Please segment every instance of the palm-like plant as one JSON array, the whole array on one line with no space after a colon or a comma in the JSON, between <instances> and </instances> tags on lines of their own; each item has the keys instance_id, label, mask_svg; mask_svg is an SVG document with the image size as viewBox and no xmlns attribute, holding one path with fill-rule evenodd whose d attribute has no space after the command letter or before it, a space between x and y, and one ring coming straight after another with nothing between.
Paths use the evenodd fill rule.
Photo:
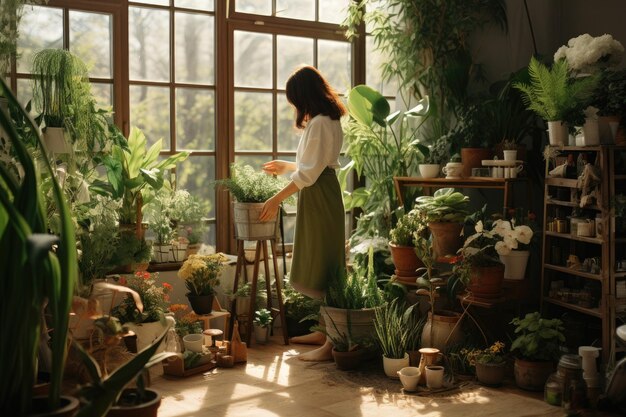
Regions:
<instances>
[{"instance_id":1,"label":"palm-like plant","mask_svg":"<svg viewBox=\"0 0 626 417\"><path fill-rule=\"evenodd\" d=\"M523 93L523 99L528 109L533 111L547 121L565 120L573 113L586 107L587 103L590 99L597 82L597 77L593 76L574 79L570 77L567 61L563 59L555 62L550 68L532 56L528 69L531 83L518 82L513 85Z\"/></svg>"}]
</instances>

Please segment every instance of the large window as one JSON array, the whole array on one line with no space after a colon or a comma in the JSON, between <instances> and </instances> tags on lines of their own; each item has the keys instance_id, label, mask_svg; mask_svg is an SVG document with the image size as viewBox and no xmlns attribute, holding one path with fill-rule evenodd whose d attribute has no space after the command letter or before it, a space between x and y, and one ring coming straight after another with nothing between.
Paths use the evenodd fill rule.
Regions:
<instances>
[{"instance_id":1,"label":"large window","mask_svg":"<svg viewBox=\"0 0 626 417\"><path fill-rule=\"evenodd\" d=\"M367 82L382 87L379 76L370 77L381 58L376 56L368 36L349 43L343 36L340 25L349 0L230 0L50 0L46 5L26 7L20 26L19 57L10 76L12 86L24 103L31 97L30 64L33 53L42 48L68 48L89 64L92 87L100 106L113 108L116 124L127 134L132 126L141 127L151 144L162 137L164 155L186 150L193 152L190 158L178 167L175 178L177 188L185 188L205 201L211 225L204 242L217 245L218 249L229 251L232 238L227 194L213 191L210 181L227 175L229 162L238 161L259 167L262 162L277 158L293 160L300 133L294 127L294 114L285 97L285 81L299 64L315 65L342 95L353 85L366 82L365 61L371 61L367 67ZM294 207L290 207L287 222L286 242L292 241ZM393 96L390 90L385 88L385 95Z\"/></svg>"}]
</instances>

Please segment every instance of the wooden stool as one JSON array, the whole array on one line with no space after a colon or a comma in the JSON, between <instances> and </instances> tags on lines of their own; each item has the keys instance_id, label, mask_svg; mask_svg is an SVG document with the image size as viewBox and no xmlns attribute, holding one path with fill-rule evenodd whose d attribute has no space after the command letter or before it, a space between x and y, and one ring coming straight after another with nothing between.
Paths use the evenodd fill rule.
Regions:
<instances>
[{"instance_id":1,"label":"wooden stool","mask_svg":"<svg viewBox=\"0 0 626 417\"><path fill-rule=\"evenodd\" d=\"M289 344L289 339L287 333L287 328L286 319L282 297L282 293L276 254L276 238L264 240L256 240L256 247L251 286L251 299L246 326L246 340L248 348L251 345L252 323L256 307L256 300L257 284L259 272L259 266L262 254L266 279L267 299L267 304L268 308L272 313L273 317L280 316L284 341L285 346ZM244 274L245 280L247 281L246 263L244 245L245 240L241 239L237 239L237 262L234 280L233 293L236 293L239 284L239 280L242 269ZM276 309L272 307L272 294L271 290L268 249L267 244L267 240L271 242L272 257L274 272L274 280L277 296L278 305ZM231 311L234 313L231 317L231 326L234 322L234 319L237 313L236 308L236 300L233 300Z\"/></svg>"},{"instance_id":2,"label":"wooden stool","mask_svg":"<svg viewBox=\"0 0 626 417\"><path fill-rule=\"evenodd\" d=\"M212 311L210 314L200 315L194 313L190 313L190 317L194 320L203 321L203 330L211 329L210 321L217 318L222 318L224 321L224 340L227 340L229 337L229 325L231 314L230 312L222 308L216 296L213 300Z\"/></svg>"},{"instance_id":3,"label":"wooden stool","mask_svg":"<svg viewBox=\"0 0 626 417\"><path fill-rule=\"evenodd\" d=\"M203 331L203 335L211 337L211 346L214 347L216 346L216 337L223 336L224 332L222 330L218 329L207 329Z\"/></svg>"}]
</instances>

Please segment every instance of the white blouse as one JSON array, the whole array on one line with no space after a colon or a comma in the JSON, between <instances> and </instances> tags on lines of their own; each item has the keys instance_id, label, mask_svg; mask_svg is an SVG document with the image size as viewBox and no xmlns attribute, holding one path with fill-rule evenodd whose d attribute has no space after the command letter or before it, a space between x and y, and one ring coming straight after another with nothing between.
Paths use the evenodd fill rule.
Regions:
<instances>
[{"instance_id":1,"label":"white blouse","mask_svg":"<svg viewBox=\"0 0 626 417\"><path fill-rule=\"evenodd\" d=\"M329 116L321 115L317 115L308 122L304 130L299 142L296 155L296 170L290 177L299 189L313 185L326 167L335 169L341 167L338 159L343 143L343 131L339 120L332 120Z\"/></svg>"}]
</instances>

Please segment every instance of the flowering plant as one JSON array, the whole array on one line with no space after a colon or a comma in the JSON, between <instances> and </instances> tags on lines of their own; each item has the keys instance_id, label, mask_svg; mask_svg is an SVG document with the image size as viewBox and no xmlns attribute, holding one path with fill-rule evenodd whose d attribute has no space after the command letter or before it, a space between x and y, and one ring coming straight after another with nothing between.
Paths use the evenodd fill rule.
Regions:
<instances>
[{"instance_id":1,"label":"flowering plant","mask_svg":"<svg viewBox=\"0 0 626 417\"><path fill-rule=\"evenodd\" d=\"M169 293L173 287L169 284L164 282L161 286L156 285L155 278L158 278L158 273L151 274L145 271L139 271L127 278L124 277L120 278L120 284L124 285L138 293L143 304L143 313L137 307L134 298L130 294L126 296L122 302L112 310L112 315L120 319L122 323L130 322L139 323L160 321L169 307Z\"/></svg>"},{"instance_id":2,"label":"flowering plant","mask_svg":"<svg viewBox=\"0 0 626 417\"><path fill-rule=\"evenodd\" d=\"M185 284L189 292L188 295L198 296L201 295L210 295L214 294L214 287L220 284L218 277L223 267L223 262L227 260L227 257L221 253L209 255L203 255L193 254L185 261L178 272L178 277L185 280Z\"/></svg>"},{"instance_id":3,"label":"flowering plant","mask_svg":"<svg viewBox=\"0 0 626 417\"><path fill-rule=\"evenodd\" d=\"M468 352L467 355L469 361L471 365L475 366L476 363L489 364L504 364L506 361L506 354L504 350L505 346L503 342L497 341L490 346L484 349L475 349Z\"/></svg>"},{"instance_id":4,"label":"flowering plant","mask_svg":"<svg viewBox=\"0 0 626 417\"><path fill-rule=\"evenodd\" d=\"M567 45L561 46L554 55L554 61L565 58L570 69L577 72L593 72L599 68L616 66L620 63L624 49L623 45L608 34L597 37L593 37L588 34L584 34L569 40Z\"/></svg>"},{"instance_id":5,"label":"flowering plant","mask_svg":"<svg viewBox=\"0 0 626 417\"><path fill-rule=\"evenodd\" d=\"M173 313L176 320L175 329L177 333L181 338L188 334L197 334L202 333L203 330L202 321L198 320L197 315L189 311L189 306L186 304L172 304L168 310Z\"/></svg>"}]
</instances>

